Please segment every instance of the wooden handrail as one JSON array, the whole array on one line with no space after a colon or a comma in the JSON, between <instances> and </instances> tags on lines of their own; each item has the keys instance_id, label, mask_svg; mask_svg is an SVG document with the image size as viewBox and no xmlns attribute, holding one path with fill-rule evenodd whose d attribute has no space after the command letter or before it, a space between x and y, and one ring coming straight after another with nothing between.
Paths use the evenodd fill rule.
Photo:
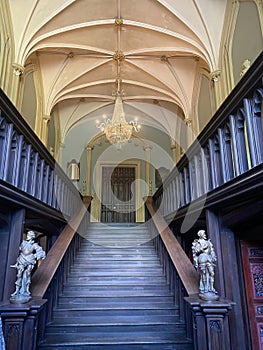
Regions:
<instances>
[{"instance_id":1,"label":"wooden handrail","mask_svg":"<svg viewBox=\"0 0 263 350\"><path fill-rule=\"evenodd\" d=\"M46 257L33 275L32 278L32 283L31 292L32 296L39 297L43 298L47 290L49 285L57 270L79 226L91 202L92 196L87 196L83 198L83 203L76 214L69 222L59 236L49 251Z\"/></svg>"},{"instance_id":2,"label":"wooden handrail","mask_svg":"<svg viewBox=\"0 0 263 350\"><path fill-rule=\"evenodd\" d=\"M189 296L190 295L199 293L199 276L197 272L186 254L172 232L164 219L158 212L153 202L152 197L147 197L145 203L157 230L166 248L169 255L180 278Z\"/></svg>"}]
</instances>

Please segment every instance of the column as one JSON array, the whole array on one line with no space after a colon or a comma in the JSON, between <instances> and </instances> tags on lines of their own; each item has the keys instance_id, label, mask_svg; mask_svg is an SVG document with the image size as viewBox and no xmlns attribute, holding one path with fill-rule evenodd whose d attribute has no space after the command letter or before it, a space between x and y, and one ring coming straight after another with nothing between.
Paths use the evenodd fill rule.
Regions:
<instances>
[{"instance_id":1,"label":"column","mask_svg":"<svg viewBox=\"0 0 263 350\"><path fill-rule=\"evenodd\" d=\"M48 140L48 124L50 120L50 115L43 115L42 120L42 125L41 136L40 138L44 145L47 146Z\"/></svg>"},{"instance_id":2,"label":"column","mask_svg":"<svg viewBox=\"0 0 263 350\"><path fill-rule=\"evenodd\" d=\"M177 145L175 141L173 139L171 142L171 148L173 157L173 161L175 165L177 162Z\"/></svg>"},{"instance_id":3,"label":"column","mask_svg":"<svg viewBox=\"0 0 263 350\"><path fill-rule=\"evenodd\" d=\"M215 110L213 111L216 111L221 104L222 102L221 85L220 79L221 71L219 70L217 70L210 73L210 75L211 79L213 83L215 99Z\"/></svg>"},{"instance_id":4,"label":"column","mask_svg":"<svg viewBox=\"0 0 263 350\"><path fill-rule=\"evenodd\" d=\"M194 135L192 129L192 119L190 118L185 118L184 123L185 121L186 127L186 132L187 144L187 148L191 145L194 140Z\"/></svg>"},{"instance_id":5,"label":"column","mask_svg":"<svg viewBox=\"0 0 263 350\"><path fill-rule=\"evenodd\" d=\"M94 147L89 145L88 144L86 148L87 154L87 166L86 183L86 195L91 195L91 167L92 151Z\"/></svg>"},{"instance_id":6,"label":"column","mask_svg":"<svg viewBox=\"0 0 263 350\"><path fill-rule=\"evenodd\" d=\"M62 157L63 149L65 148L65 144L62 142L60 142L59 145L59 151L57 157L57 159L56 159L59 165L61 166L62 164Z\"/></svg>"},{"instance_id":7,"label":"column","mask_svg":"<svg viewBox=\"0 0 263 350\"><path fill-rule=\"evenodd\" d=\"M10 98L16 107L18 108L18 102L20 97L19 95L20 91L21 77L23 76L24 72L24 67L16 63L14 63L12 64L13 70L13 76L11 92Z\"/></svg>"}]
</instances>

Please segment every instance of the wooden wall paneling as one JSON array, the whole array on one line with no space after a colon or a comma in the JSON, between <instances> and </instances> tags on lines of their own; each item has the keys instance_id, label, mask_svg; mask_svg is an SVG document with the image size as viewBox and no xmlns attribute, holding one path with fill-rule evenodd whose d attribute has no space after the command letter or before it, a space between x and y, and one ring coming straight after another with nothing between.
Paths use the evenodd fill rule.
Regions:
<instances>
[{"instance_id":1,"label":"wooden wall paneling","mask_svg":"<svg viewBox=\"0 0 263 350\"><path fill-rule=\"evenodd\" d=\"M263 145L263 88L257 89L253 96L252 104L251 109L252 107L252 124L254 132L254 137L256 149L257 160L258 164L263 162L263 151L262 153Z\"/></svg>"},{"instance_id":2,"label":"wooden wall paneling","mask_svg":"<svg viewBox=\"0 0 263 350\"><path fill-rule=\"evenodd\" d=\"M51 206L52 204L52 200L54 188L54 172L50 167L49 175L49 179L48 183L49 182L48 186L47 203L48 204Z\"/></svg>"},{"instance_id":3,"label":"wooden wall paneling","mask_svg":"<svg viewBox=\"0 0 263 350\"><path fill-rule=\"evenodd\" d=\"M244 302L244 296L240 274L238 257L237 250L237 243L235 235L230 229L221 226L220 229L219 234L221 246L222 265L220 269L224 280L225 296L226 298L231 300L235 303L229 317L231 340L231 345L233 349L246 350L249 348L249 330L246 328L244 332L240 332L240 329L244 329L244 320L245 318L243 306Z\"/></svg>"},{"instance_id":4,"label":"wooden wall paneling","mask_svg":"<svg viewBox=\"0 0 263 350\"><path fill-rule=\"evenodd\" d=\"M3 159L2 166L1 177L3 180L7 180L8 171L9 167L10 158L11 148L12 139L13 129L13 125L11 124L7 124L6 129L7 127L5 138L4 146L2 152L2 161Z\"/></svg>"},{"instance_id":5,"label":"wooden wall paneling","mask_svg":"<svg viewBox=\"0 0 263 350\"><path fill-rule=\"evenodd\" d=\"M23 135L17 135L16 145L15 156L14 171L13 169L12 179L11 181L14 186L18 187L20 173L21 161L22 157L23 139Z\"/></svg>"},{"instance_id":6,"label":"wooden wall paneling","mask_svg":"<svg viewBox=\"0 0 263 350\"><path fill-rule=\"evenodd\" d=\"M35 185L39 186L37 188L36 197L41 200L42 199L42 195L44 182L44 168L45 164L44 159L40 159L39 170L38 183Z\"/></svg>"},{"instance_id":7,"label":"wooden wall paneling","mask_svg":"<svg viewBox=\"0 0 263 350\"><path fill-rule=\"evenodd\" d=\"M25 159L25 165L23 175L23 182L22 189L23 191L27 191L29 178L30 162L31 154L32 150L32 146L30 144L26 144Z\"/></svg>"},{"instance_id":8,"label":"wooden wall paneling","mask_svg":"<svg viewBox=\"0 0 263 350\"><path fill-rule=\"evenodd\" d=\"M5 288L5 283L4 283L6 276L6 270L7 266L6 263L8 255L9 239L9 231L10 219L8 214L1 213L0 216L0 242L1 240L0 249L0 259L2 263L2 265L0 269L0 302L3 301L3 297Z\"/></svg>"},{"instance_id":9,"label":"wooden wall paneling","mask_svg":"<svg viewBox=\"0 0 263 350\"><path fill-rule=\"evenodd\" d=\"M211 173L210 171L211 177L211 189L213 189L217 187L216 176L214 162L214 151L215 153L214 147L214 143L212 139L210 137L208 141L209 153L209 162Z\"/></svg>"},{"instance_id":10,"label":"wooden wall paneling","mask_svg":"<svg viewBox=\"0 0 263 350\"><path fill-rule=\"evenodd\" d=\"M43 180L43 185L41 193L41 197L40 199L45 203L47 203L48 193L48 187L49 181L48 183L49 175L50 166L46 164L44 165Z\"/></svg>"},{"instance_id":11,"label":"wooden wall paneling","mask_svg":"<svg viewBox=\"0 0 263 350\"><path fill-rule=\"evenodd\" d=\"M246 126L248 142L250 155L251 163L252 167L256 166L258 163L256 147L254 137L254 133L252 121L252 115L251 100L246 98L245 100L244 98L244 113L246 122Z\"/></svg>"},{"instance_id":12,"label":"wooden wall paneling","mask_svg":"<svg viewBox=\"0 0 263 350\"><path fill-rule=\"evenodd\" d=\"M250 329L251 330L252 348L254 350L263 349L263 341L262 337L263 325L263 299L262 286L263 264L263 247L262 242L255 242L241 241L241 247L243 264L243 268L245 283L245 288L247 299L248 310Z\"/></svg>"},{"instance_id":13,"label":"wooden wall paneling","mask_svg":"<svg viewBox=\"0 0 263 350\"><path fill-rule=\"evenodd\" d=\"M220 219L219 215L215 213L211 210L205 210L206 221L207 229L207 234L208 238L210 238L214 246L217 257L217 261L215 271L215 287L218 292L218 293L222 298L226 298L225 283L223 272L223 260L222 254L223 254L221 245L220 234Z\"/></svg>"},{"instance_id":14,"label":"wooden wall paneling","mask_svg":"<svg viewBox=\"0 0 263 350\"><path fill-rule=\"evenodd\" d=\"M237 135L237 131L235 117L232 115L231 114L229 118L230 122L230 126L231 138L232 142L231 142L233 157L234 164L234 168L235 176L237 176L241 174L241 171L239 162L237 148L238 150Z\"/></svg>"},{"instance_id":15,"label":"wooden wall paneling","mask_svg":"<svg viewBox=\"0 0 263 350\"><path fill-rule=\"evenodd\" d=\"M224 184L227 180L226 162L226 153L224 140L223 131L220 127L218 130L218 132L219 148L220 162L222 173L222 181Z\"/></svg>"},{"instance_id":16,"label":"wooden wall paneling","mask_svg":"<svg viewBox=\"0 0 263 350\"><path fill-rule=\"evenodd\" d=\"M5 301L9 300L11 293L15 290L15 286L16 274L17 270L14 268L9 267L15 263L19 253L19 247L21 243L23 235L24 230L25 214L25 209L21 209L9 214L9 224L7 230L4 234L8 235L8 239L7 244L5 248L7 252L6 257L4 271L5 269L5 277L3 281L4 289L3 296L2 300Z\"/></svg>"},{"instance_id":17,"label":"wooden wall paneling","mask_svg":"<svg viewBox=\"0 0 263 350\"><path fill-rule=\"evenodd\" d=\"M229 123L227 123L223 131L223 135L224 151L225 166L226 172L225 176L226 180L227 181L231 180L234 176L234 166L232 150L231 143L231 135L229 125Z\"/></svg>"},{"instance_id":18,"label":"wooden wall paneling","mask_svg":"<svg viewBox=\"0 0 263 350\"><path fill-rule=\"evenodd\" d=\"M247 145L248 141L247 134L247 124L245 120L244 113L244 109L240 108L237 113L235 117L236 124L237 138L237 149L238 159L240 171L241 175L243 173L251 167L251 156L249 148Z\"/></svg>"}]
</instances>

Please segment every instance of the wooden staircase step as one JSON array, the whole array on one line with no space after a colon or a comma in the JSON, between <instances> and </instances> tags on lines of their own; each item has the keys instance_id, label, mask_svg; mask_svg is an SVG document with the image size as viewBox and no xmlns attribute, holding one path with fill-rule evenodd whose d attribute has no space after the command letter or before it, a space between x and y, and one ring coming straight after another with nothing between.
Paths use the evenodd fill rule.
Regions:
<instances>
[{"instance_id":1,"label":"wooden staircase step","mask_svg":"<svg viewBox=\"0 0 263 350\"><path fill-rule=\"evenodd\" d=\"M68 278L68 283L71 285L78 285L83 286L87 284L94 285L135 285L139 286L140 285L156 285L158 282L158 285L162 285L167 283L164 276L155 276L154 279L150 276L106 276L102 277L98 276L87 277L80 275L75 275Z\"/></svg>"},{"instance_id":2,"label":"wooden staircase step","mask_svg":"<svg viewBox=\"0 0 263 350\"><path fill-rule=\"evenodd\" d=\"M58 303L53 312L53 322L46 327L45 341L38 346L38 350L50 349L71 350L183 350L193 350L193 344L186 336L185 324L179 321L179 306L174 304L175 297L171 292L166 280L163 268L156 254L150 234L145 225L105 225L97 223L92 225L85 236L66 283L58 299Z\"/></svg>"},{"instance_id":3,"label":"wooden staircase step","mask_svg":"<svg viewBox=\"0 0 263 350\"><path fill-rule=\"evenodd\" d=\"M65 318L69 317L73 319L77 317L102 317L104 318L109 317L140 317L145 316L149 317L152 316L156 317L163 316L174 316L172 317L178 316L178 307L171 308L170 306L166 308L154 309L148 309L144 308L140 309L115 309L107 308L97 310L96 308L88 308L86 309L82 308L76 309L68 308L62 309L64 308L54 309L54 320L64 317Z\"/></svg>"}]
</instances>

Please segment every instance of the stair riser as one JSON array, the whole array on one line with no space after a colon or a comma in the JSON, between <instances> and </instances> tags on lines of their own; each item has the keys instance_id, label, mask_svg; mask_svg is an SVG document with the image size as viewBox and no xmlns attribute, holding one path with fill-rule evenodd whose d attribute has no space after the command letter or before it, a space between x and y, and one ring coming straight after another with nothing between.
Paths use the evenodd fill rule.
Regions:
<instances>
[{"instance_id":1,"label":"stair riser","mask_svg":"<svg viewBox=\"0 0 263 350\"><path fill-rule=\"evenodd\" d=\"M82 290L79 294L78 297L85 298L85 299L90 298L98 298L96 297L109 298L113 297L116 298L124 298L122 299L135 297L140 298L140 297L147 298L156 297L163 298L168 297L171 295L170 291L165 290L141 291L134 290L126 291L108 291L106 288L105 290L91 291ZM72 292L69 290L65 290L63 293L63 297L72 297Z\"/></svg>"},{"instance_id":2,"label":"stair riser","mask_svg":"<svg viewBox=\"0 0 263 350\"><path fill-rule=\"evenodd\" d=\"M65 317L58 317L55 313L53 320L54 323L67 327L71 325L92 326L99 325L97 326L105 325L109 326L120 325L125 326L136 325L136 327L141 326L147 325L147 326L156 324L159 325L170 325L170 324L174 325L179 324L177 316L173 316L165 315L166 316L157 315L129 316L126 315L122 316L111 315L107 316L95 316L87 315L86 317L82 315L78 317L74 316L69 318Z\"/></svg>"},{"instance_id":3,"label":"stair riser","mask_svg":"<svg viewBox=\"0 0 263 350\"><path fill-rule=\"evenodd\" d=\"M155 262L159 262L159 259L155 256L153 254L146 256L140 254L136 255L126 254L116 254L106 255L102 253L101 254L96 256L92 253L93 254L78 254L78 256L75 260L75 264L76 263L80 261L84 261L86 262L90 260L91 261L100 261L105 262L105 261L109 262L114 261L123 262L121 261L128 262L146 261Z\"/></svg>"},{"instance_id":4,"label":"stair riser","mask_svg":"<svg viewBox=\"0 0 263 350\"><path fill-rule=\"evenodd\" d=\"M98 298L99 297L90 298L92 297L87 298L83 297L77 298L66 297L60 298L59 303L59 307L74 307L75 306L87 308L85 307L94 308L108 308L110 307L116 309L127 309L136 308L134 309L141 308L139 309L145 308L154 309L156 306L156 309L166 307L173 307L173 301L171 297L164 297L160 301L160 297L156 297L157 301L151 300L155 297L145 297L135 296L128 298L133 300L128 300L127 301L128 297L103 298L104 297Z\"/></svg>"},{"instance_id":5,"label":"stair riser","mask_svg":"<svg viewBox=\"0 0 263 350\"><path fill-rule=\"evenodd\" d=\"M185 338L185 325L179 322L179 308L174 306L174 297L171 293L167 284L163 269L157 256L150 236L145 225L126 227L122 225L109 225L94 224L86 237L91 239L83 239L82 244L74 263L70 270L70 275L59 297L57 306L53 313L53 321L46 329L45 343L38 347L38 350L50 349L71 350L184 350L192 350L192 344Z\"/></svg>"},{"instance_id":6,"label":"stair riser","mask_svg":"<svg viewBox=\"0 0 263 350\"><path fill-rule=\"evenodd\" d=\"M60 326L56 325L51 327L47 327L46 332L47 335L52 334L62 334L66 333L68 337L70 334L72 340L77 339L83 335L87 337L99 337L102 339L110 334L114 335L114 333L119 336L119 338L125 337L125 333L128 337L132 334L137 337L139 337L141 333L147 333L146 335L147 337L156 336L155 332L158 332L158 337L162 334L169 334L171 335L175 333L175 328L177 335L184 332L184 327L179 325L171 324L144 325L138 325L134 324L130 325L103 325L99 326L93 325L75 325L77 326L64 324Z\"/></svg>"},{"instance_id":7,"label":"stair riser","mask_svg":"<svg viewBox=\"0 0 263 350\"><path fill-rule=\"evenodd\" d=\"M125 269L130 268L137 268L143 267L156 269L154 268L160 268L160 266L159 262L137 261L104 261L106 262L100 261L95 261L87 262L83 261L76 261L74 265L75 268L120 268L120 266Z\"/></svg>"},{"instance_id":8,"label":"stair riser","mask_svg":"<svg viewBox=\"0 0 263 350\"><path fill-rule=\"evenodd\" d=\"M122 317L126 316L130 318L131 317L151 316L155 317L172 316L178 316L178 311L175 309L163 309L159 310L153 309L134 310L130 309L120 310L83 310L84 309L78 310L67 309L69 310L62 309L64 310L54 310L54 319L59 318L68 318L73 319L76 317L103 317L104 319L107 317Z\"/></svg>"},{"instance_id":9,"label":"stair riser","mask_svg":"<svg viewBox=\"0 0 263 350\"><path fill-rule=\"evenodd\" d=\"M163 275L163 269L159 267L160 268L152 268L146 267L142 269L130 267L124 268L111 268L105 269L97 268L93 267L88 270L85 266L80 267L80 266L77 267L73 267L71 270L72 273L79 273L87 275L87 276L97 274L98 276L100 275L104 276L102 275L108 276L112 274L126 276L132 275L137 276L135 275L142 276L146 275L150 276Z\"/></svg>"},{"instance_id":10,"label":"stair riser","mask_svg":"<svg viewBox=\"0 0 263 350\"><path fill-rule=\"evenodd\" d=\"M109 345L111 344L95 345L83 345L83 346L78 343L76 344L72 344L69 346L65 345L55 346L57 345L52 346L48 345L47 346L43 345L39 347L39 350L48 350L46 349L55 350L193 350L193 348L192 344L163 344L165 343L159 344L142 344L144 343L138 344L117 344Z\"/></svg>"},{"instance_id":11,"label":"stair riser","mask_svg":"<svg viewBox=\"0 0 263 350\"><path fill-rule=\"evenodd\" d=\"M67 301L65 304L63 301L59 300L59 304L58 307L62 309L66 309L70 308L73 310L81 310L79 309L88 310L109 310L107 309L116 310L128 310L132 309L137 310L147 310L149 309L154 310L171 309L175 308L172 302L144 303L143 302L139 303L134 303L130 302L129 304L121 303L116 303L104 302L93 304L83 302L83 304L80 299L78 302L74 301L74 302L70 301L72 302Z\"/></svg>"},{"instance_id":12,"label":"stair riser","mask_svg":"<svg viewBox=\"0 0 263 350\"><path fill-rule=\"evenodd\" d=\"M146 285L144 284L151 285L157 285L155 284L161 285L166 284L166 280L164 276L158 277L157 276L153 279L150 275L150 277L145 276L141 277L131 277L127 276L119 277L85 277L79 276L81 277L69 277L67 282L71 285L78 285L82 286L87 284L94 285Z\"/></svg>"}]
</instances>

